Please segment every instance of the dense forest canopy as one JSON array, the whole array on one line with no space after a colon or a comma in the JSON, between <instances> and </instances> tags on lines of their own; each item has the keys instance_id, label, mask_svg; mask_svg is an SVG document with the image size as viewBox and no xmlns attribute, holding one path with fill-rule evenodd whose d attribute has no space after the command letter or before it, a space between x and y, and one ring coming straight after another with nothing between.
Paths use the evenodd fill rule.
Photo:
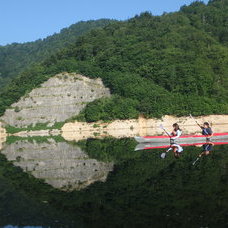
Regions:
<instances>
[{"instance_id":1,"label":"dense forest canopy","mask_svg":"<svg viewBox=\"0 0 228 228\"><path fill-rule=\"evenodd\" d=\"M2 114L6 108L27 92L31 90L55 74L64 71L81 73L90 77L101 77L106 86L110 88L114 96L110 99L100 99L88 105L83 113L86 121L94 121L98 119L108 120L118 118L124 119L136 117L141 113L148 117L152 116L159 117L164 114L185 115L190 113L197 115L228 113L228 16L228 0L213 0L206 5L201 1L194 2L189 6L182 6L179 12L171 13L165 13L161 16L153 16L148 11L126 21L112 23L81 36L67 48L63 49L45 60L41 64L37 64L23 72L1 93L0 104L0 113Z\"/></svg>"},{"instance_id":2,"label":"dense forest canopy","mask_svg":"<svg viewBox=\"0 0 228 228\"><path fill-rule=\"evenodd\" d=\"M0 46L0 89L7 85L11 80L33 63L41 61L60 50L66 47L76 41L77 37L93 29L97 28L102 27L112 22L112 20L104 19L99 20L91 21L84 22L82 21L72 25L68 28L65 28L60 31L60 33L55 34L44 39L40 39L34 42L29 42L21 44L15 43L8 45L4 46Z\"/></svg>"}]
</instances>

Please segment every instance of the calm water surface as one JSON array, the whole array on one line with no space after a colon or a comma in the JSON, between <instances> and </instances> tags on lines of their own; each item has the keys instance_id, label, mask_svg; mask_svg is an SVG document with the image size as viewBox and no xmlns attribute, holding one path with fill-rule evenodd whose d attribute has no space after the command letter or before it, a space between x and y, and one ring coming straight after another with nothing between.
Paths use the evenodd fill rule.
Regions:
<instances>
[{"instance_id":1,"label":"calm water surface","mask_svg":"<svg viewBox=\"0 0 228 228\"><path fill-rule=\"evenodd\" d=\"M74 143L62 140L48 139L35 139L11 141L1 150L0 159L0 227L14 228L19 227L37 228L46 227L228 227L228 145L222 145L214 146L213 151L210 155L202 157L193 167L192 163L202 151L202 147L185 147L183 153L180 158L176 159L170 150L165 159L159 158L165 149L158 149L134 151L136 143L133 139L91 139Z\"/></svg>"}]
</instances>

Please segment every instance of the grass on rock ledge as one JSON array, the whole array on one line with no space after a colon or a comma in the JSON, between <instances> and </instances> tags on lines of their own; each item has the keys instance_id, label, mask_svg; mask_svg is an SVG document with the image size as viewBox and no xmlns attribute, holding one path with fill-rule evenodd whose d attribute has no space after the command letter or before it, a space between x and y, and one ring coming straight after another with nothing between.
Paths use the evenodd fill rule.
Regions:
<instances>
[{"instance_id":1,"label":"grass on rock ledge","mask_svg":"<svg viewBox=\"0 0 228 228\"><path fill-rule=\"evenodd\" d=\"M38 123L34 126L30 125L26 127L19 128L9 125L8 124L5 128L7 133L12 134L13 134L23 131L32 131L47 130L51 130L56 129L60 130L63 127L64 123L65 122L57 122L52 126L48 126L48 123Z\"/></svg>"},{"instance_id":2,"label":"grass on rock ledge","mask_svg":"<svg viewBox=\"0 0 228 228\"><path fill-rule=\"evenodd\" d=\"M60 135L56 136L38 136L26 137L12 136L8 136L6 142L7 145L12 144L18 141L27 141L31 143L35 142L38 143L51 143L50 140L51 139L53 139L56 143L61 142L65 142L65 139Z\"/></svg>"}]
</instances>

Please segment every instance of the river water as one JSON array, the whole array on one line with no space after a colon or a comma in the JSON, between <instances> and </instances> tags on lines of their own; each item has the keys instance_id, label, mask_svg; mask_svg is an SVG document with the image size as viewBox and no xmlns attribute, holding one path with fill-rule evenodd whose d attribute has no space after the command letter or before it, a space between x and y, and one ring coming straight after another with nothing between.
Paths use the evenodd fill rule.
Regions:
<instances>
[{"instance_id":1,"label":"river water","mask_svg":"<svg viewBox=\"0 0 228 228\"><path fill-rule=\"evenodd\" d=\"M49 227L228 227L228 145L215 145L209 155L201 157L194 166L193 163L202 151L202 146L195 146L185 147L183 153L178 159L174 157L172 151L168 152L165 159L161 159L161 155L166 149L155 149L134 151L137 143L132 139L92 139L76 142L67 142L61 138L48 138L36 137L25 139L9 139L2 149L0 156L0 227L34 227L38 228Z\"/></svg>"}]
</instances>

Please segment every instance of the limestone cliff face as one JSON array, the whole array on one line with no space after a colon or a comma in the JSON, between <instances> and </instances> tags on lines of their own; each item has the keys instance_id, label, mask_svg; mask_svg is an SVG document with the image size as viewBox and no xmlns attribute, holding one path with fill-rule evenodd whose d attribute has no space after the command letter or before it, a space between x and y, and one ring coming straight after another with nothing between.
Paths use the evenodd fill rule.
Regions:
<instances>
[{"instance_id":1,"label":"limestone cliff face","mask_svg":"<svg viewBox=\"0 0 228 228\"><path fill-rule=\"evenodd\" d=\"M74 121L76 122L65 123L61 130L62 130L62 135L65 139L69 141L73 140L76 141L89 138L113 137L118 138L132 137L136 136L157 135L166 135L166 133L161 129L160 125L162 124L168 132L171 132L173 123L178 123L180 126L184 135L193 134L201 134L201 130L193 119L188 116L178 117L165 115L160 119L147 119L141 116L137 119L123 120L116 120L109 122L105 123L101 121L91 123L81 122ZM211 115L207 116L203 116L195 117L198 123L209 122L212 126L214 132L219 133L228 132L228 115Z\"/></svg>"},{"instance_id":2,"label":"limestone cliff face","mask_svg":"<svg viewBox=\"0 0 228 228\"><path fill-rule=\"evenodd\" d=\"M88 103L98 98L110 96L109 89L104 87L101 79L90 79L86 77L73 73L61 73L51 78L40 86L40 87L33 90L28 94L20 99L18 102L13 104L10 109L7 109L4 115L1 119L8 124L18 127L22 127L27 126L31 124L34 125L37 123L51 123L64 121L69 118L73 116L78 114L86 105Z\"/></svg>"},{"instance_id":3,"label":"limestone cliff face","mask_svg":"<svg viewBox=\"0 0 228 228\"><path fill-rule=\"evenodd\" d=\"M6 132L4 128L3 129L2 124L0 121L0 151L2 149L3 145L3 144L6 140Z\"/></svg>"},{"instance_id":4,"label":"limestone cliff face","mask_svg":"<svg viewBox=\"0 0 228 228\"><path fill-rule=\"evenodd\" d=\"M86 187L94 182L99 181L105 181L109 172L113 170L113 163L108 163L100 162L94 159L89 158L87 154L81 150L81 148L69 144L64 142L57 143L51 140L50 139L50 143L43 143L39 144L26 141L18 141L4 148L0 153L4 154L9 161L13 161L13 164L22 168L24 171L29 172L36 178L44 179L45 182L51 185L55 188L63 190L72 190L76 189L78 190Z\"/></svg>"}]
</instances>

